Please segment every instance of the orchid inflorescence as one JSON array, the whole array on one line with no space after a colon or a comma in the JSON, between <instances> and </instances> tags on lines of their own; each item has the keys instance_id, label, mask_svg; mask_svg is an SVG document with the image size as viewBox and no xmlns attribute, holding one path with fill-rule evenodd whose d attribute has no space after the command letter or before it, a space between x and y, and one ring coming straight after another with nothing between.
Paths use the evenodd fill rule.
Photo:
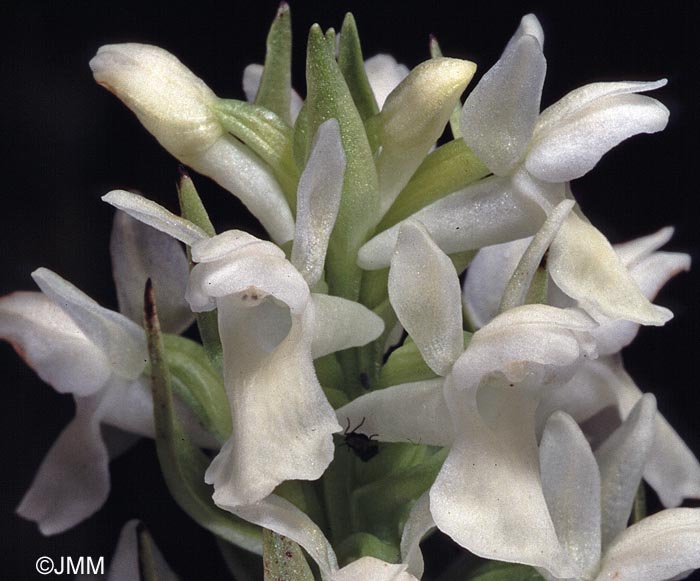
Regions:
<instances>
[{"instance_id":1,"label":"orchid inflorescence","mask_svg":"<svg viewBox=\"0 0 700 581\"><path fill-rule=\"evenodd\" d=\"M539 111L546 68L543 31L534 15L525 15L502 55L460 102L477 68L473 62L442 56L436 40L431 41L431 58L410 70L385 54L364 60L354 19L348 14L338 35L314 25L308 36L305 100L291 88L291 11L283 3L269 31L265 65L248 65L242 78L246 100L222 99L172 55L155 45L125 44L102 46L90 63L95 79L124 102L167 151L184 165L217 182L241 200L269 233L267 241L240 230L216 232L191 178L183 172L178 186L179 215L124 189L102 197L116 209L110 250L120 312L105 309L58 275L42 267L31 275L42 292L18 292L0 299L0 336L9 341L46 382L75 398L75 416L49 451L17 511L47 535L64 532L99 510L109 494L109 461L139 436L155 438L161 470L174 499L195 521L218 537L225 549L263 555L265 579L406 581L424 578L420 541L437 529L474 557L456 572L460 579L675 580L700 566L700 509L678 508L685 498L700 498L700 463L626 372L620 354L643 325L665 325L673 313L650 302L669 279L690 266L689 255L658 250L673 236L671 228L613 247L576 204L569 182L589 172L607 151L630 136L664 130L669 110L646 93L666 82L593 82ZM172 579L173 573L146 533L133 520L124 527L109 579ZM644 518L643 480L656 492L665 509ZM196 319L200 342L181 336Z\"/></svg>"}]
</instances>

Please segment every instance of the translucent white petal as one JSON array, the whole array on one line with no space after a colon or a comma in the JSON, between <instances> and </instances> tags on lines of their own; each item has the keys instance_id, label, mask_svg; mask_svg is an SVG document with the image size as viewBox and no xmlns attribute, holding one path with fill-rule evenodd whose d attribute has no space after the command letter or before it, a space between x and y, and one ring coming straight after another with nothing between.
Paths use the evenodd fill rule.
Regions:
<instances>
[{"instance_id":1,"label":"translucent white petal","mask_svg":"<svg viewBox=\"0 0 700 581\"><path fill-rule=\"evenodd\" d=\"M76 415L60 435L44 459L29 489L17 509L17 513L24 518L37 522L40 530L44 535L52 535L65 531L86 519L101 507L107 498L110 486L108 467L109 458L100 434L98 408L100 401L99 395L76 399Z\"/></svg>"},{"instance_id":2,"label":"translucent white petal","mask_svg":"<svg viewBox=\"0 0 700 581\"><path fill-rule=\"evenodd\" d=\"M192 322L194 317L185 299L185 293L189 272L189 265L185 254L177 241L161 232L134 219L119 210L115 215L110 244L113 272L120 312L141 326L143 319L143 300L145 284L148 277L152 280L158 307L159 318L163 331L178 334L185 330Z\"/></svg>"},{"instance_id":3,"label":"translucent white petal","mask_svg":"<svg viewBox=\"0 0 700 581\"><path fill-rule=\"evenodd\" d=\"M645 464L650 452L654 439L656 407L656 401L653 395L647 394L637 402L624 423L594 452L600 469L601 479L602 536L603 551L626 527Z\"/></svg>"},{"instance_id":4,"label":"translucent white petal","mask_svg":"<svg viewBox=\"0 0 700 581\"><path fill-rule=\"evenodd\" d=\"M337 119L329 119L319 126L307 164L300 178L297 193L296 229L291 255L291 262L303 276L310 287L314 286L322 276L329 240L339 210L346 165L346 159L340 138L340 131Z\"/></svg>"},{"instance_id":5,"label":"translucent white petal","mask_svg":"<svg viewBox=\"0 0 700 581\"><path fill-rule=\"evenodd\" d=\"M456 367L445 386L445 393L457 438L430 492L430 509L438 528L463 547L484 558L527 564L543 568L562 578L573 577L575 568L559 543L542 491L539 470L537 443L535 438L534 417L537 400L533 393L490 382L479 389L455 389L454 383L462 384L459 372Z\"/></svg>"},{"instance_id":6,"label":"translucent white petal","mask_svg":"<svg viewBox=\"0 0 700 581\"><path fill-rule=\"evenodd\" d=\"M682 573L694 569L700 568L700 509L680 508L664 510L646 518L635 524L622 533L608 549L603 559L601 571L595 581L614 579L621 581L660 581L669 580Z\"/></svg>"},{"instance_id":7,"label":"translucent white petal","mask_svg":"<svg viewBox=\"0 0 700 581\"><path fill-rule=\"evenodd\" d=\"M674 227L665 227L652 234L634 239L625 243L617 244L613 247L623 263L629 268L635 265L640 261L647 257L670 241L674 232Z\"/></svg>"},{"instance_id":8,"label":"translucent white petal","mask_svg":"<svg viewBox=\"0 0 700 581\"><path fill-rule=\"evenodd\" d=\"M415 213L412 217L423 224L439 247L448 254L483 247L533 235L543 223L546 216L538 204L514 192L508 179L493 177L449 195ZM365 269L378 269L389 265L401 224L397 224L374 237L358 251L358 264Z\"/></svg>"},{"instance_id":9,"label":"translucent white petal","mask_svg":"<svg viewBox=\"0 0 700 581\"><path fill-rule=\"evenodd\" d=\"M418 581L418 579L406 571L407 567L405 564L391 564L373 557L367 556L359 559L342 568L332 576L331 581Z\"/></svg>"},{"instance_id":10,"label":"translucent white petal","mask_svg":"<svg viewBox=\"0 0 700 581\"><path fill-rule=\"evenodd\" d=\"M579 302L580 306L595 317L601 314L608 318L617 319L624 319L647 325L662 325L673 316L670 310L650 304L607 240L597 229L574 214L569 214L550 248L548 263L549 272L553 280L562 291Z\"/></svg>"},{"instance_id":11,"label":"translucent white petal","mask_svg":"<svg viewBox=\"0 0 700 581\"><path fill-rule=\"evenodd\" d=\"M526 305L505 312L474 334L468 347L456 362L452 372L454 385L459 389L475 389L482 380L495 374L501 375L511 384L525 382L543 393L571 378L582 362L595 356L595 345L586 331L596 324L584 314L574 309L560 309L543 305Z\"/></svg>"},{"instance_id":12,"label":"translucent white petal","mask_svg":"<svg viewBox=\"0 0 700 581\"><path fill-rule=\"evenodd\" d=\"M78 327L104 355L115 373L127 379L134 379L142 373L147 361L147 354L145 336L143 329L122 315L104 308L71 284L48 269L40 268L32 273L32 277L44 293L67 313Z\"/></svg>"},{"instance_id":13,"label":"translucent white petal","mask_svg":"<svg viewBox=\"0 0 700 581\"><path fill-rule=\"evenodd\" d=\"M684 498L700 498L700 462L664 417L656 414L654 442L644 472L644 478L658 494L663 504L668 507L678 506ZM643 394L625 371L620 357L605 359L606 370L618 396L621 413L626 417Z\"/></svg>"},{"instance_id":14,"label":"translucent white petal","mask_svg":"<svg viewBox=\"0 0 700 581\"><path fill-rule=\"evenodd\" d=\"M548 419L540 444L540 464L543 492L559 540L578 567L582 577L596 572L601 554L600 476L597 464L588 442L575 421L564 412L556 412Z\"/></svg>"},{"instance_id":15,"label":"translucent white petal","mask_svg":"<svg viewBox=\"0 0 700 581\"><path fill-rule=\"evenodd\" d=\"M553 182L563 182L578 178L590 171L598 162L604 154L622 141L639 133L654 133L664 129L668 121L669 111L658 101L649 97L633 94L623 94L601 98L595 101L540 133L531 145L526 158L526 168L533 175L543 180Z\"/></svg>"},{"instance_id":16,"label":"translucent white petal","mask_svg":"<svg viewBox=\"0 0 700 581\"><path fill-rule=\"evenodd\" d=\"M286 500L275 495L271 495L256 503L245 506L223 507L246 520L273 531L290 539L299 544L315 561L319 568L324 581L335 580L334 575L338 569L337 559L330 544L316 524L304 513Z\"/></svg>"},{"instance_id":17,"label":"translucent white petal","mask_svg":"<svg viewBox=\"0 0 700 581\"><path fill-rule=\"evenodd\" d=\"M536 140L549 130L566 123L571 119L575 117L584 109L596 103L605 103L606 98L626 94L643 92L657 89L666 85L666 79L653 82L636 81L602 82L588 84L571 91L561 99L543 111L540 115L536 125L534 139Z\"/></svg>"},{"instance_id":18,"label":"translucent white petal","mask_svg":"<svg viewBox=\"0 0 700 581\"><path fill-rule=\"evenodd\" d=\"M544 45L544 32L539 21L535 15L530 13L525 15L522 17L518 28L509 42L506 48L507 51L512 44L516 43L523 35L529 35L535 37L543 49Z\"/></svg>"},{"instance_id":19,"label":"translucent white petal","mask_svg":"<svg viewBox=\"0 0 700 581\"><path fill-rule=\"evenodd\" d=\"M103 45L89 63L96 81L120 98L137 116L146 129L176 158L183 160L207 149L222 135L222 129L211 108L217 99L215 94L174 56L163 49L156 46L134 43Z\"/></svg>"},{"instance_id":20,"label":"translucent white petal","mask_svg":"<svg viewBox=\"0 0 700 581\"><path fill-rule=\"evenodd\" d=\"M401 548L402 562L407 563L407 570L417 578L422 578L424 567L423 557L420 548L420 542L427 533L436 526L430 511L429 494L427 491L417 500L411 509L409 516L404 526L401 541Z\"/></svg>"},{"instance_id":21,"label":"translucent white petal","mask_svg":"<svg viewBox=\"0 0 700 581\"><path fill-rule=\"evenodd\" d=\"M209 148L201 154L182 161L198 172L210 178L237 197L261 223L276 244L281 244L292 239L294 235L294 222L290 208L282 191L270 168L248 148L233 137L227 135L219 139Z\"/></svg>"},{"instance_id":22,"label":"translucent white petal","mask_svg":"<svg viewBox=\"0 0 700 581\"><path fill-rule=\"evenodd\" d=\"M321 476L333 457L334 447L331 434L341 429L315 375L311 351L311 341L313 325L313 304L309 302L302 315L291 313L287 306L268 298L255 307L244 306L236 295L217 299L220 332L224 351L224 378L231 407L233 430L231 436L205 473L205 480L215 487L214 500L219 506L230 507L257 502L272 492L277 485L286 480L315 480Z\"/></svg>"},{"instance_id":23,"label":"translucent white petal","mask_svg":"<svg viewBox=\"0 0 700 581\"><path fill-rule=\"evenodd\" d=\"M397 385L365 394L336 410L338 421L345 426L357 426L362 423L358 432L368 435L376 435L376 439L387 442L410 442L438 446L449 446L454 440L451 423L447 419L449 414L442 391L443 378Z\"/></svg>"},{"instance_id":24,"label":"translucent white petal","mask_svg":"<svg viewBox=\"0 0 700 581\"><path fill-rule=\"evenodd\" d=\"M439 375L446 375L463 350L463 340L461 310L461 296L458 275L449 257L441 251L420 222L409 220L402 223L389 273L388 288L390 300L400 322L415 342L428 366Z\"/></svg>"},{"instance_id":25,"label":"translucent white petal","mask_svg":"<svg viewBox=\"0 0 700 581\"><path fill-rule=\"evenodd\" d=\"M470 262L463 287L463 303L471 322L478 328L484 326L499 313L500 305L504 290L524 252L533 238L528 237L522 239L486 247L479 250L474 259Z\"/></svg>"},{"instance_id":26,"label":"translucent white petal","mask_svg":"<svg viewBox=\"0 0 700 581\"><path fill-rule=\"evenodd\" d=\"M132 382L115 381L111 383L108 390L103 394L102 413L101 421L129 433L152 438L155 437L153 421L153 399L149 378L142 376Z\"/></svg>"},{"instance_id":27,"label":"translucent white petal","mask_svg":"<svg viewBox=\"0 0 700 581\"><path fill-rule=\"evenodd\" d=\"M41 378L60 392L85 396L96 392L104 386L113 372L104 354L84 334L71 318L43 293L35 292L17 292L0 298L0 337L8 341Z\"/></svg>"},{"instance_id":28,"label":"translucent white petal","mask_svg":"<svg viewBox=\"0 0 700 581\"><path fill-rule=\"evenodd\" d=\"M131 520L126 523L122 529L107 575L107 581L121 581L141 579L141 569L139 553L139 533L140 523L136 520ZM157 581L176 581L177 577L170 568L155 544L150 544L152 562L155 569L155 573Z\"/></svg>"},{"instance_id":29,"label":"translucent white petal","mask_svg":"<svg viewBox=\"0 0 700 581\"><path fill-rule=\"evenodd\" d=\"M460 129L465 142L491 171L497 175L507 175L520 163L531 139L539 113L541 95L546 69L546 63L542 50L542 45L537 35L528 34L527 29L519 28L513 40L509 43L500 59L484 76L468 97L464 105L460 121Z\"/></svg>"},{"instance_id":30,"label":"translucent white petal","mask_svg":"<svg viewBox=\"0 0 700 581\"><path fill-rule=\"evenodd\" d=\"M475 63L459 59L441 57L430 59L417 66L389 95L381 111L382 133L381 152L376 162L379 185L381 211L386 212L442 133L462 93L476 70Z\"/></svg>"},{"instance_id":31,"label":"translucent white petal","mask_svg":"<svg viewBox=\"0 0 700 581\"><path fill-rule=\"evenodd\" d=\"M192 260L197 263L203 263L214 262L226 257L230 254L252 244L257 244L256 248L256 252L263 253L270 256L285 257L284 253L279 247L266 241L264 241L242 230L228 230L209 238L204 239L193 244L191 249L192 253Z\"/></svg>"},{"instance_id":32,"label":"translucent white petal","mask_svg":"<svg viewBox=\"0 0 700 581\"><path fill-rule=\"evenodd\" d=\"M155 202L133 193L122 190L113 190L100 199L106 202L136 219L189 245L209 237L201 228L191 222L170 212Z\"/></svg>"},{"instance_id":33,"label":"translucent white petal","mask_svg":"<svg viewBox=\"0 0 700 581\"><path fill-rule=\"evenodd\" d=\"M362 346L378 338L384 330L384 322L380 317L359 303L338 297L321 294L312 294L316 315L311 349L314 359L324 355L352 347Z\"/></svg>"},{"instance_id":34,"label":"translucent white petal","mask_svg":"<svg viewBox=\"0 0 700 581\"><path fill-rule=\"evenodd\" d=\"M381 110L387 97L409 73L409 69L404 65L398 63L391 55L385 54L378 54L366 60L364 65L368 80L373 91L378 107Z\"/></svg>"}]
</instances>

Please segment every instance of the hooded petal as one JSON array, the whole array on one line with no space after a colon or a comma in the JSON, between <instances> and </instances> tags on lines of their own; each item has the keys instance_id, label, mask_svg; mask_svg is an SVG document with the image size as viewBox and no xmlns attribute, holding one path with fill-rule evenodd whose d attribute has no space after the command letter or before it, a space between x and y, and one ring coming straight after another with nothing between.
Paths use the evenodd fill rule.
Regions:
<instances>
[{"instance_id":1,"label":"hooded petal","mask_svg":"<svg viewBox=\"0 0 700 581\"><path fill-rule=\"evenodd\" d=\"M656 411L656 401L653 395L647 393L635 406L625 421L596 451L595 456L600 468L601 480L602 532L603 551L617 535L625 529L630 516L635 495L642 477L643 470L654 440L654 422Z\"/></svg>"},{"instance_id":2,"label":"hooded petal","mask_svg":"<svg viewBox=\"0 0 700 581\"><path fill-rule=\"evenodd\" d=\"M373 91L378 107L381 110L387 97L409 73L409 69L404 65L398 63L391 55L385 54L378 54L366 60L364 65L368 80Z\"/></svg>"},{"instance_id":3,"label":"hooded petal","mask_svg":"<svg viewBox=\"0 0 700 581\"><path fill-rule=\"evenodd\" d=\"M100 390L110 378L112 371L109 362L101 350L91 342L68 315L43 293L35 292L17 292L0 298L0 336L11 343L15 349L36 372L41 378L62 393L71 393L81 396L87 396Z\"/></svg>"},{"instance_id":4,"label":"hooded petal","mask_svg":"<svg viewBox=\"0 0 700 581\"><path fill-rule=\"evenodd\" d=\"M438 528L461 546L482 557L502 561L522 563L543 568L562 578L572 577L575 569L559 543L542 491L534 426L537 397L532 391L512 388L501 382L486 382L481 389L454 389L465 384L460 358L445 385L445 395L456 435L456 440L430 492L430 510Z\"/></svg>"},{"instance_id":5,"label":"hooded petal","mask_svg":"<svg viewBox=\"0 0 700 581\"><path fill-rule=\"evenodd\" d=\"M492 177L447 196L413 214L412 218L423 224L436 244L447 254L496 244L533 235L538 230L545 218L545 214L538 204L513 191L510 180L503 178ZM378 269L389 265L401 225L401 222L377 235L359 249L358 264L365 269Z\"/></svg>"},{"instance_id":6,"label":"hooded petal","mask_svg":"<svg viewBox=\"0 0 700 581\"><path fill-rule=\"evenodd\" d=\"M312 289L322 276L329 241L339 210L346 164L346 159L340 138L340 131L337 119L329 119L319 126L308 162L300 178L297 194L297 215L295 236L291 254L291 261L304 278Z\"/></svg>"},{"instance_id":7,"label":"hooded petal","mask_svg":"<svg viewBox=\"0 0 700 581\"><path fill-rule=\"evenodd\" d=\"M461 310L461 296L458 275L448 256L441 251L420 222L409 220L402 223L389 273L388 290L391 303L401 323L415 342L428 366L438 375L446 375L463 350L463 340Z\"/></svg>"},{"instance_id":8,"label":"hooded petal","mask_svg":"<svg viewBox=\"0 0 700 581\"><path fill-rule=\"evenodd\" d=\"M700 568L700 509L680 508L665 510L641 520L623 532L608 549L603 558L601 570L595 581L614 579L621 581L644 579L646 581L661 581L675 579L677 575Z\"/></svg>"},{"instance_id":9,"label":"hooded petal","mask_svg":"<svg viewBox=\"0 0 700 581\"><path fill-rule=\"evenodd\" d=\"M450 446L454 439L450 423L447 419L449 414L442 390L444 379L438 379L397 385L368 393L359 397L336 411L339 423L358 426L362 422L361 434L376 435L378 440L388 442L408 442L437 446Z\"/></svg>"},{"instance_id":10,"label":"hooded petal","mask_svg":"<svg viewBox=\"0 0 700 581\"><path fill-rule=\"evenodd\" d=\"M359 303L331 295L313 293L312 299L316 313L312 344L312 352L314 359L338 351L352 347L362 346L378 338L384 330L384 322L380 317Z\"/></svg>"},{"instance_id":11,"label":"hooded petal","mask_svg":"<svg viewBox=\"0 0 700 581\"><path fill-rule=\"evenodd\" d=\"M548 419L540 444L540 466L543 492L559 540L578 567L580 576L587 576L596 571L600 560L601 550L600 477L598 467L590 446L575 421L564 412L556 412Z\"/></svg>"},{"instance_id":12,"label":"hooded petal","mask_svg":"<svg viewBox=\"0 0 700 581\"><path fill-rule=\"evenodd\" d=\"M62 532L85 520L103 505L108 495L110 486L108 467L109 457L100 433L100 396L91 396L84 398L76 397L76 415L60 435L44 459L29 489L17 509L17 513L24 518L37 522L40 530L45 536Z\"/></svg>"},{"instance_id":13,"label":"hooded petal","mask_svg":"<svg viewBox=\"0 0 700 581\"><path fill-rule=\"evenodd\" d=\"M485 165L495 174L501 176L509 174L522 160L532 136L539 113L541 95L546 69L546 62L542 51L541 30L534 16L528 15L524 19L499 60L484 76L468 97L464 105L460 121L460 129L465 142Z\"/></svg>"},{"instance_id":14,"label":"hooded petal","mask_svg":"<svg viewBox=\"0 0 700 581\"><path fill-rule=\"evenodd\" d=\"M143 297L146 280L150 277L154 286L161 324L165 332L178 334L185 330L193 321L194 317L185 299L185 293L189 272L187 257L176 240L136 220L123 212L117 212L115 215L110 244L113 272L120 312L136 323L140 325L143 319Z\"/></svg>"},{"instance_id":15,"label":"hooded petal","mask_svg":"<svg viewBox=\"0 0 700 581\"><path fill-rule=\"evenodd\" d=\"M96 81L113 93L133 111L147 130L176 158L183 160L208 149L224 132L211 109L217 98L215 94L174 56L163 49L155 46L135 43L103 45L89 63Z\"/></svg>"},{"instance_id":16,"label":"hooded petal","mask_svg":"<svg viewBox=\"0 0 700 581\"><path fill-rule=\"evenodd\" d=\"M670 310L650 304L605 237L594 227L574 214L569 214L550 248L548 263L549 272L553 280L562 291L575 300L594 317L601 315L614 319L624 319L647 325L662 325L673 316Z\"/></svg>"},{"instance_id":17,"label":"hooded petal","mask_svg":"<svg viewBox=\"0 0 700 581\"><path fill-rule=\"evenodd\" d=\"M36 283L49 298L62 308L93 344L99 348L115 373L126 379L134 379L142 373L147 361L145 336L142 328L122 315L104 308L74 286L46 268L39 268L31 274Z\"/></svg>"},{"instance_id":18,"label":"hooded petal","mask_svg":"<svg viewBox=\"0 0 700 581\"><path fill-rule=\"evenodd\" d=\"M475 63L459 59L439 57L430 59L417 66L389 95L381 110L381 151L376 162L382 213L390 207L442 133L464 90L476 70Z\"/></svg>"},{"instance_id":19,"label":"hooded petal","mask_svg":"<svg viewBox=\"0 0 700 581\"><path fill-rule=\"evenodd\" d=\"M622 141L639 133L654 133L665 129L670 111L658 101L649 97L633 94L623 94L598 99L539 133L531 145L526 160L526 169L540 179L551 182L563 182L573 180L585 174L595 166L604 154Z\"/></svg>"}]
</instances>

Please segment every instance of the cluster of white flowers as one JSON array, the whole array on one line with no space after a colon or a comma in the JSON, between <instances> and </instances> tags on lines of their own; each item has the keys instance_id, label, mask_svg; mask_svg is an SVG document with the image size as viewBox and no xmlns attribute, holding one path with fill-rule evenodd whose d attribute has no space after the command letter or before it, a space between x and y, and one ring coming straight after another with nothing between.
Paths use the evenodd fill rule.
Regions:
<instances>
[{"instance_id":1,"label":"cluster of white flowers","mask_svg":"<svg viewBox=\"0 0 700 581\"><path fill-rule=\"evenodd\" d=\"M624 370L619 352L632 341L640 325L664 325L673 313L650 302L671 277L691 266L688 255L657 251L672 235L671 227L614 248L577 207L568 183L590 171L607 151L630 136L663 130L668 109L643 93L663 86L665 81L591 83L539 112L546 67L543 32L535 16L526 15L501 56L460 103L477 66L468 61L442 57L435 43L433 57L410 71L385 54L363 62L353 18L348 17L338 38L314 26L309 36L305 102L290 87L289 9L283 5L270 32L266 65L249 65L243 79L247 102L221 99L171 54L154 46L131 44L102 46L90 64L97 82L116 94L176 159L227 188L262 222L272 242L238 230L215 233L189 177L180 182L181 216L126 190L113 191L102 198L117 208L111 247L120 313L108 311L53 272L42 268L32 274L42 292L19 292L0 299L0 333L55 390L75 396L76 414L49 452L17 512L49 535L67 530L100 509L109 492L108 462L136 439L111 436L105 427L157 439L160 463L174 497L198 522L229 542L258 553L273 551L250 522L303 546L325 581L411 581L424 575L419 541L436 528L479 558L531 566L546 580L674 580L700 566L700 509L676 508L687 498L700 498L700 463ZM109 578L133 578L138 550L134 523L128 524ZM628 525L643 478L668 508ZM197 317L205 348L178 336ZM163 414L174 394L177 413L168 417L182 437L173 438ZM157 552L159 580L173 576ZM453 136L443 145L435 146L449 122ZM144 331L144 287L149 278L156 296L147 295ZM163 340L166 366L154 356ZM198 452L199 447L214 450L213 460Z\"/></svg>"}]
</instances>

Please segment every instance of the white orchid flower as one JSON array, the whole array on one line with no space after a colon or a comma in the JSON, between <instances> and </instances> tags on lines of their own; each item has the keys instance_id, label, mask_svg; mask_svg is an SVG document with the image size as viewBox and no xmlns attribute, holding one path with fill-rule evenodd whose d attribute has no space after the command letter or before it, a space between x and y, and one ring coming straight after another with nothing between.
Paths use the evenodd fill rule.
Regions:
<instances>
[{"instance_id":1,"label":"white orchid flower","mask_svg":"<svg viewBox=\"0 0 700 581\"><path fill-rule=\"evenodd\" d=\"M224 130L214 111L219 99L208 86L170 53L159 47L135 43L102 46L90 63L96 81L116 95L133 111L144 126L168 152L180 161L212 179L237 196L260 221L276 242L283 243L293 238L294 222L290 208L281 189L270 168L240 142Z\"/></svg>"},{"instance_id":2,"label":"white orchid flower","mask_svg":"<svg viewBox=\"0 0 700 581\"><path fill-rule=\"evenodd\" d=\"M595 338L600 359L585 363L566 386L547 397L538 411L541 425L554 410L564 410L582 424L610 405L614 407L623 420L643 394L625 371L618 353L633 340L640 326L629 321L607 319L590 333ZM656 439L645 468L644 478L658 494L666 507L678 506L684 498L700 498L700 462L660 413L656 415ZM472 322L481 327L497 315L504 291L531 240L525 239L488 247L479 251L468 269L463 290L464 306ZM673 233L673 228L664 228L655 233L614 247L619 258L646 297L651 301L670 278L690 268L690 256L684 253L662 252L657 250L669 241ZM575 303L551 283L548 294L549 303L561 307L572 307ZM590 431L597 426L586 427L588 436L598 441L601 437Z\"/></svg>"},{"instance_id":3,"label":"white orchid flower","mask_svg":"<svg viewBox=\"0 0 700 581\"><path fill-rule=\"evenodd\" d=\"M153 203L128 192L112 192L102 199L190 245L195 266L191 275L186 297L194 311L217 309L224 356L224 378L232 413L233 433L206 472L205 479L215 487L214 501L224 508L253 504L268 496L280 482L291 479L314 480L321 476L334 454L332 434L342 430L314 372L313 359L342 349L363 345L379 336L384 328L380 318L360 304L337 297L310 292L322 276L328 241L338 210L345 167L338 122L332 119L320 125L310 157L299 183L296 234L289 262L279 247L241 231L229 231L210 238L196 226Z\"/></svg>"},{"instance_id":4,"label":"white orchid flower","mask_svg":"<svg viewBox=\"0 0 700 581\"><path fill-rule=\"evenodd\" d=\"M431 523L426 522L424 503L419 500L409 516L404 528L401 543L402 563L392 564L371 556L365 556L340 568L334 550L320 529L307 515L285 499L273 494L263 500L251 505L232 508L232 512L242 518L286 537L300 545L318 565L322 581L418 581L422 575L423 563L419 548L421 538Z\"/></svg>"},{"instance_id":5,"label":"white orchid flower","mask_svg":"<svg viewBox=\"0 0 700 581\"><path fill-rule=\"evenodd\" d=\"M21 516L37 522L42 533L49 535L65 531L88 517L102 506L109 492L108 460L119 453L132 441L121 433L116 440L100 428L113 427L132 434L153 437L153 412L149 383L143 372L147 359L145 333L140 325L145 281L150 276L159 288L158 295L163 298L165 328L171 332L180 332L192 322L193 317L184 299L188 268L186 257L175 241L119 212L115 217L111 248L115 280L122 314L103 308L78 289L48 269L40 268L31 275L43 292L17 292L0 299L0 337L10 342L39 376L59 392L73 394L76 406L75 417L52 446L17 510Z\"/></svg>"},{"instance_id":6,"label":"white orchid flower","mask_svg":"<svg viewBox=\"0 0 700 581\"><path fill-rule=\"evenodd\" d=\"M541 516L547 512L538 476L531 473L528 459L536 449L536 410L543 395L564 385L585 361L596 356L590 332L597 324L579 309L560 309L543 305L526 305L503 313L474 334L465 350L463 346L459 281L451 261L436 245L420 222L406 221L401 228L389 275L389 297L401 323L413 338L428 366L442 378L398 385L369 393L337 410L338 417L357 423L364 421L361 429L383 441L408 442L450 447L449 454L429 494L429 510L437 526L465 548L487 558L510 560L503 547L516 540L523 551L531 551L533 560L544 559L541 563L559 562L561 572L568 566L561 551L540 555L540 545L554 546L556 535L551 522ZM528 496L528 502L513 498L509 490L491 484L511 480L516 488ZM522 520L519 527L503 526L506 518ZM411 279L412 285L399 283Z\"/></svg>"},{"instance_id":7,"label":"white orchid flower","mask_svg":"<svg viewBox=\"0 0 700 581\"><path fill-rule=\"evenodd\" d=\"M449 195L414 214L444 251L449 253L482 247L533 235L556 206L569 195L565 183L587 173L607 151L626 138L642 132L651 133L662 130L667 122L668 110L656 100L636 94L663 86L665 81L649 83L626 82L589 84L572 92L540 114L540 101L546 66L543 54L543 32L534 15L526 15L498 62L485 75L467 98L461 116L460 127L463 139L494 175L476 184ZM632 282L602 234L575 213L571 213L564 222L551 248L549 262L551 275L568 295L584 303L591 314L626 319L644 324L661 325L671 317L670 311L650 304ZM388 266L400 223L376 236L360 249L358 262L363 268L374 269Z\"/></svg>"}]
</instances>

